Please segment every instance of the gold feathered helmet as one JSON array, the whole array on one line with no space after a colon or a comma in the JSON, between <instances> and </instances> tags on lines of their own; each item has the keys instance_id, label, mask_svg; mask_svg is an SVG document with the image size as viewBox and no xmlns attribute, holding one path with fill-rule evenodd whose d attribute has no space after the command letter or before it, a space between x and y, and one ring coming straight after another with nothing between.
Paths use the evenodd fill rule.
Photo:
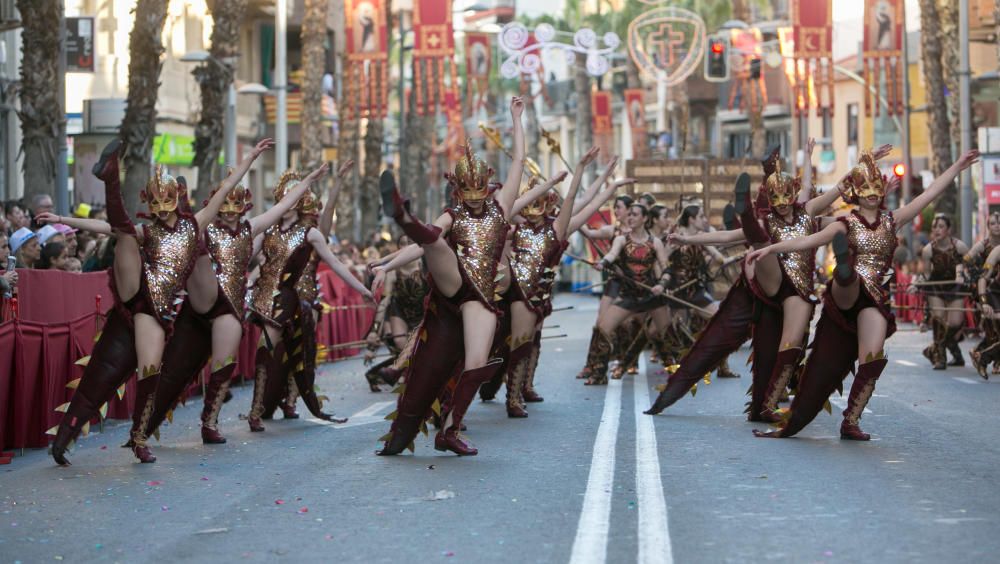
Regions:
<instances>
[{"instance_id":1,"label":"gold feathered helmet","mask_svg":"<svg viewBox=\"0 0 1000 564\"><path fill-rule=\"evenodd\" d=\"M161 165L156 165L152 178L148 181L144 190L140 191L140 200L148 205L150 213L154 217L162 212L176 212L180 200L186 197L186 187L164 171Z\"/></svg>"},{"instance_id":2,"label":"gold feathered helmet","mask_svg":"<svg viewBox=\"0 0 1000 564\"><path fill-rule=\"evenodd\" d=\"M781 170L780 146L775 146L762 164L764 172L764 179L758 194L759 201L762 195L766 195L766 206L773 208L780 206L791 206L796 202L801 188L801 176L793 176Z\"/></svg>"},{"instance_id":3,"label":"gold feathered helmet","mask_svg":"<svg viewBox=\"0 0 1000 564\"><path fill-rule=\"evenodd\" d=\"M852 168L844 182L843 191L845 201L851 204L857 204L862 200L876 195L883 202L886 193L887 177L881 173L874 157L870 151L863 151L860 156L858 164Z\"/></svg>"},{"instance_id":4,"label":"gold feathered helmet","mask_svg":"<svg viewBox=\"0 0 1000 564\"><path fill-rule=\"evenodd\" d=\"M316 197L312 190L306 190L294 208L300 215L307 216L318 216L322 209L322 203L320 199ZM280 178L274 192L274 201L278 202L288 194L303 178L298 171L288 170Z\"/></svg>"},{"instance_id":5,"label":"gold feathered helmet","mask_svg":"<svg viewBox=\"0 0 1000 564\"><path fill-rule=\"evenodd\" d=\"M550 191L540 196L525 206L521 211L521 215L527 219L535 219L545 216L551 208L554 194ZM520 196L523 196L538 185L541 181L540 176L532 175L527 182L522 187L520 191Z\"/></svg>"},{"instance_id":6,"label":"gold feathered helmet","mask_svg":"<svg viewBox=\"0 0 1000 564\"><path fill-rule=\"evenodd\" d=\"M485 200L490 194L494 187L491 179L495 172L485 161L479 158L472 152L471 145L467 144L464 149L464 153L456 165L453 173L445 173L445 178L452 189L453 197L463 202Z\"/></svg>"},{"instance_id":7,"label":"gold feathered helmet","mask_svg":"<svg viewBox=\"0 0 1000 564\"><path fill-rule=\"evenodd\" d=\"M252 199L252 195L249 190L244 184L240 183L231 190L227 195L219 209L219 213L233 213L241 216L253 208ZM232 175L234 171L232 167L227 167L227 178ZM216 194L220 187L216 187L209 196L209 200ZM202 205L207 205L207 199Z\"/></svg>"}]
</instances>

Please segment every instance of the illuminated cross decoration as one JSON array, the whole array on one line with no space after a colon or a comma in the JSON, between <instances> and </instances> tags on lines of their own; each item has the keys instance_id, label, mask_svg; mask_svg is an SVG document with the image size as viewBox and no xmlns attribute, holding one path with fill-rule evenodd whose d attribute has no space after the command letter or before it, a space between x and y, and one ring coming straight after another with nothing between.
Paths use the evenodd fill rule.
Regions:
<instances>
[{"instance_id":1,"label":"illuminated cross decoration","mask_svg":"<svg viewBox=\"0 0 1000 564\"><path fill-rule=\"evenodd\" d=\"M674 31L671 24L661 23L658 30L650 35L652 46L657 50L661 65L666 61L665 66L673 66L676 59L675 49L684 45L684 34L680 31Z\"/></svg>"},{"instance_id":2,"label":"illuminated cross decoration","mask_svg":"<svg viewBox=\"0 0 1000 564\"><path fill-rule=\"evenodd\" d=\"M432 34L427 38L427 42L431 47L432 49L436 49L441 42L440 37L436 34Z\"/></svg>"}]
</instances>

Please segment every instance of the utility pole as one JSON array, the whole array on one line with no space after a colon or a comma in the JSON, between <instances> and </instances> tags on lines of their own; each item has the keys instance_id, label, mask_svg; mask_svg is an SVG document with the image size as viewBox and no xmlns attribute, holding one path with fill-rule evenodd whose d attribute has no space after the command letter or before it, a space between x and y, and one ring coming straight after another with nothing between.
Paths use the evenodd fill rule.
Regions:
<instances>
[{"instance_id":1,"label":"utility pole","mask_svg":"<svg viewBox=\"0 0 1000 564\"><path fill-rule=\"evenodd\" d=\"M273 87L276 91L277 105L277 111L275 131L275 175L281 175L288 167L287 99L287 70L286 66L287 50L286 36L287 20L287 0L276 0L275 27L275 74L273 78Z\"/></svg>"},{"instance_id":2,"label":"utility pole","mask_svg":"<svg viewBox=\"0 0 1000 564\"><path fill-rule=\"evenodd\" d=\"M902 59L898 64L903 64L903 99L902 142L902 150L905 173L902 179L902 206L910 202L912 198L911 140L910 135L910 115L911 111L910 98L911 94L909 76L908 41L908 31L906 26L905 3L904 1L903 14ZM903 233L908 249L912 250L913 231L912 224L904 229Z\"/></svg>"},{"instance_id":3,"label":"utility pole","mask_svg":"<svg viewBox=\"0 0 1000 564\"><path fill-rule=\"evenodd\" d=\"M404 11L401 7L398 12L399 34L399 58L398 69L399 75L398 88L399 104L398 143L399 161L397 170L400 172L407 170L405 166L406 157L405 144L405 118L407 107L405 96L405 36L406 32L404 24ZM407 179L404 174L396 174L401 193L406 193ZM390 218L383 218L384 221Z\"/></svg>"},{"instance_id":4,"label":"utility pole","mask_svg":"<svg viewBox=\"0 0 1000 564\"><path fill-rule=\"evenodd\" d=\"M55 205L58 215L69 215L70 209L68 186L68 152L66 126L66 96L65 87L67 67L66 62L66 33L65 6L60 8L60 17L58 22L59 30L59 57L56 88L58 93L59 109L58 136L57 140L58 154L56 161Z\"/></svg>"},{"instance_id":5,"label":"utility pole","mask_svg":"<svg viewBox=\"0 0 1000 564\"><path fill-rule=\"evenodd\" d=\"M969 0L960 0L959 9L959 37L960 55L959 84L960 106L960 140L961 154L964 154L971 149L972 142L971 135L971 114L970 103L971 99L970 82L969 41ZM972 242L972 220L974 212L972 206L971 170L967 168L960 174L961 214L962 219L961 226L962 240Z\"/></svg>"}]
</instances>

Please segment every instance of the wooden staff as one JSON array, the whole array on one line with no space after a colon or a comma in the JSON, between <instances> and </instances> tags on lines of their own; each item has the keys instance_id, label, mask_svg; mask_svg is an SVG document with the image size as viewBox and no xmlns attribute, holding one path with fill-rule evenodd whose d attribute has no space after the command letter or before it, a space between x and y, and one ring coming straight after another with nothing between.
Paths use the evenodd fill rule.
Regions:
<instances>
[{"instance_id":1,"label":"wooden staff","mask_svg":"<svg viewBox=\"0 0 1000 564\"><path fill-rule=\"evenodd\" d=\"M480 122L478 126L484 136L505 154L511 161L515 160L513 155L507 149L503 144L496 129L488 127L485 123ZM542 174L537 164L529 158L525 158L523 162L524 166L522 169L522 174L529 178L536 176L540 178L544 181L547 180Z\"/></svg>"},{"instance_id":2,"label":"wooden staff","mask_svg":"<svg viewBox=\"0 0 1000 564\"><path fill-rule=\"evenodd\" d=\"M946 286L950 285L957 286L968 284L964 281L946 280L943 281L933 281L913 282L909 285L918 287L925 286Z\"/></svg>"},{"instance_id":3,"label":"wooden staff","mask_svg":"<svg viewBox=\"0 0 1000 564\"><path fill-rule=\"evenodd\" d=\"M556 308L551 310L552 313L564 311L571 310L575 309L575 306L562 306L564 307Z\"/></svg>"},{"instance_id":4,"label":"wooden staff","mask_svg":"<svg viewBox=\"0 0 1000 564\"><path fill-rule=\"evenodd\" d=\"M577 289L575 292L582 292L598 287L602 286L606 283L602 281L594 283L593 283Z\"/></svg>"},{"instance_id":5,"label":"wooden staff","mask_svg":"<svg viewBox=\"0 0 1000 564\"><path fill-rule=\"evenodd\" d=\"M928 309L938 311L948 311L971 312L977 311L977 309L973 308L938 307L929 307L925 309ZM910 306L902 305L890 304L890 307L894 309L922 310L926 308L923 306Z\"/></svg>"}]
</instances>

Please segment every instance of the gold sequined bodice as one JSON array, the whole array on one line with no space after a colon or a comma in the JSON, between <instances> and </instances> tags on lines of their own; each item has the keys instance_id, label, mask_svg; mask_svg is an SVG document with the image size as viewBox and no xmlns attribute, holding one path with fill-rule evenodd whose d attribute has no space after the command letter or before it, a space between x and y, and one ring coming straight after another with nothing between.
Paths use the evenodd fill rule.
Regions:
<instances>
[{"instance_id":1,"label":"gold sequined bodice","mask_svg":"<svg viewBox=\"0 0 1000 564\"><path fill-rule=\"evenodd\" d=\"M319 292L319 284L316 276L319 259L314 250L310 256L295 287L300 300L310 304L318 304Z\"/></svg>"},{"instance_id":2,"label":"gold sequined bodice","mask_svg":"<svg viewBox=\"0 0 1000 564\"><path fill-rule=\"evenodd\" d=\"M173 228L160 221L156 221L144 227L143 250L145 257L143 270L152 307L162 319L172 319L175 311L174 304L178 292L183 289L197 256L199 231L196 221L193 216L178 216Z\"/></svg>"},{"instance_id":3,"label":"gold sequined bodice","mask_svg":"<svg viewBox=\"0 0 1000 564\"><path fill-rule=\"evenodd\" d=\"M306 236L310 227L297 222L287 230L282 230L279 223L266 231L262 246L265 261L260 268L260 275L252 288L251 303L254 310L267 317L272 317L273 298L278 289L282 272L288 259L294 250L301 245L306 244Z\"/></svg>"},{"instance_id":4,"label":"gold sequined bodice","mask_svg":"<svg viewBox=\"0 0 1000 564\"><path fill-rule=\"evenodd\" d=\"M251 227L249 221L241 220L234 232L220 221L212 222L206 229L206 243L220 287L224 296L237 312L242 312L245 306L246 288L246 273L253 251L253 240Z\"/></svg>"},{"instance_id":5,"label":"gold sequined bodice","mask_svg":"<svg viewBox=\"0 0 1000 564\"><path fill-rule=\"evenodd\" d=\"M514 279L523 295L531 302L549 297L554 276L553 261L560 248L560 243L553 227L553 220L547 217L542 224L535 226L528 224L519 225L514 231L513 254L511 262Z\"/></svg>"},{"instance_id":6,"label":"gold sequined bodice","mask_svg":"<svg viewBox=\"0 0 1000 564\"><path fill-rule=\"evenodd\" d=\"M496 290L498 266L506 240L509 225L500 206L493 198L485 200L481 214L474 215L465 204L451 210L453 221L447 240L456 253L461 268L465 276L473 285L485 304L493 304Z\"/></svg>"},{"instance_id":7,"label":"gold sequined bodice","mask_svg":"<svg viewBox=\"0 0 1000 564\"><path fill-rule=\"evenodd\" d=\"M654 285L656 277L655 268L657 257L652 237L641 243L634 241L630 235L625 238L625 244L617 261L627 275L636 280L650 286Z\"/></svg>"},{"instance_id":8,"label":"gold sequined bodice","mask_svg":"<svg viewBox=\"0 0 1000 564\"><path fill-rule=\"evenodd\" d=\"M951 249L941 250L931 244L931 257L930 261L931 269L928 279L932 281L956 280L957 266L963 261L952 239Z\"/></svg>"},{"instance_id":9,"label":"gold sequined bodice","mask_svg":"<svg viewBox=\"0 0 1000 564\"><path fill-rule=\"evenodd\" d=\"M879 212L879 217L875 224L870 226L855 211L841 218L848 227L848 240L855 253L855 269L871 298L883 301L888 300L888 278L891 274L891 263L896 244L895 224L891 213L884 211Z\"/></svg>"},{"instance_id":10,"label":"gold sequined bodice","mask_svg":"<svg viewBox=\"0 0 1000 564\"><path fill-rule=\"evenodd\" d=\"M793 284L799 295L804 297L812 295L814 290L815 250L808 250L779 253L777 257L785 274ZM782 217L773 211L766 216L765 223L772 243L776 243L810 235L815 232L815 221L804 210L802 206L796 205L793 211L793 217L791 223L786 223Z\"/></svg>"}]
</instances>

